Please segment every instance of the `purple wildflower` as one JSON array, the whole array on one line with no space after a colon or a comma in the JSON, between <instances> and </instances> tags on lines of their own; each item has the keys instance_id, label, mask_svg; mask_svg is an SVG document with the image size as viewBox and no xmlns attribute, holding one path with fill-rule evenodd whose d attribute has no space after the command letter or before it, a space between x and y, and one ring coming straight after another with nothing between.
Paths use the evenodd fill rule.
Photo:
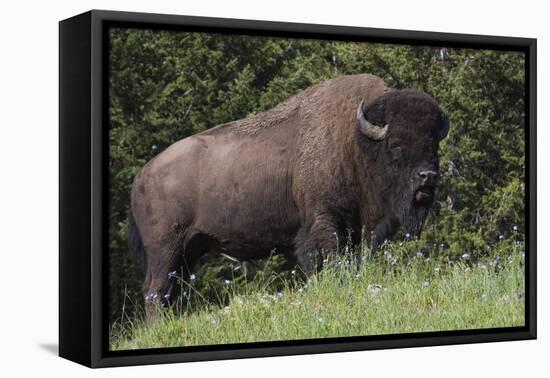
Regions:
<instances>
[{"instance_id":1,"label":"purple wildflower","mask_svg":"<svg viewBox=\"0 0 550 378\"><path fill-rule=\"evenodd\" d=\"M173 278L176 277L177 273L177 271L175 270L170 272L169 271L168 276L169 278Z\"/></svg>"}]
</instances>

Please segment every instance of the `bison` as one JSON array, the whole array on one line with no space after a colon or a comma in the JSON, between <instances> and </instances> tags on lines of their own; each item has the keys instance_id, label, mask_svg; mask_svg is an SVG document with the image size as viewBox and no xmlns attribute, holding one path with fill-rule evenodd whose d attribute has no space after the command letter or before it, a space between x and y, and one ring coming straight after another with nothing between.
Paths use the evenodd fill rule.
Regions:
<instances>
[{"instance_id":1,"label":"bison","mask_svg":"<svg viewBox=\"0 0 550 378\"><path fill-rule=\"evenodd\" d=\"M238 260L251 260L268 256L272 250L293 255L305 274L314 273L322 267L323 253L335 250L337 240L350 236L356 244L364 229L373 247L394 235L401 225L412 235L418 235L433 200L439 174L438 143L448 134L449 120L433 98L420 91L391 89L377 76L361 74L339 77L319 83L300 92L270 110L239 120L223 124L176 142L147 163L135 178L131 189L130 228L130 246L143 254L146 268L143 289L146 302L158 298L163 305L173 302L176 296L175 282L171 277L175 271L190 275L197 260L207 252L220 253Z\"/></svg>"}]
</instances>

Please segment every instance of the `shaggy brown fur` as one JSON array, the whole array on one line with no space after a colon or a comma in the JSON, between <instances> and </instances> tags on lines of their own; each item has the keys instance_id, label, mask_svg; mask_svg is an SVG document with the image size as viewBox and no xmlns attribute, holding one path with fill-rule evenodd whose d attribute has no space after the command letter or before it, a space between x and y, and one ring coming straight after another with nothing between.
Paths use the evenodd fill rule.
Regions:
<instances>
[{"instance_id":1,"label":"shaggy brown fur","mask_svg":"<svg viewBox=\"0 0 550 378\"><path fill-rule=\"evenodd\" d=\"M206 252L213 251L243 260L265 257L274 249L284 253L293 253L304 271L310 273L322 268L322 252L334 250L337 238L344 239L349 231L357 242L364 227L375 246L383 239L392 237L399 226L403 224L411 233L418 234L432 200L438 172L437 148L446 119L432 98L421 92L409 90L391 90L378 77L365 74L335 78L308 88L272 109L245 119L224 124L175 143L148 163L136 177L132 189L131 216L135 226L130 238L134 247L143 250L147 267L143 293L147 300L158 298L166 302L174 301L175 285L169 277L174 270L190 274L197 259ZM357 109L362 99L365 104L363 113L369 122L378 126L390 125L386 137L380 141L370 140L357 126Z\"/></svg>"}]
</instances>

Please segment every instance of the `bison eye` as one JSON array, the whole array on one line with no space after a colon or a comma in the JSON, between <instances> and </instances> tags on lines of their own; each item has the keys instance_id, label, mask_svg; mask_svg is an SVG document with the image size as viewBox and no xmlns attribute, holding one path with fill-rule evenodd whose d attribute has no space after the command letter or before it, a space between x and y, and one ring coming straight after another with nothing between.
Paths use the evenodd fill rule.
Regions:
<instances>
[{"instance_id":1,"label":"bison eye","mask_svg":"<svg viewBox=\"0 0 550 378\"><path fill-rule=\"evenodd\" d=\"M402 155L402 150L401 146L397 145L395 145L390 148L392 159L395 160L400 159Z\"/></svg>"}]
</instances>

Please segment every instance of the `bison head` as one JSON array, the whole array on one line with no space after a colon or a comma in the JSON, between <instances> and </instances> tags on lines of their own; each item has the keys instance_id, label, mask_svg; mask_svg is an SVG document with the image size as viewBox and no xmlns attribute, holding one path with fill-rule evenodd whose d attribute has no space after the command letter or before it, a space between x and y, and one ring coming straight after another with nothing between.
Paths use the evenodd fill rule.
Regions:
<instances>
[{"instance_id":1,"label":"bison head","mask_svg":"<svg viewBox=\"0 0 550 378\"><path fill-rule=\"evenodd\" d=\"M447 115L440 110L434 99L422 92L411 90L392 90L368 104L360 103L357 112L357 124L360 144L366 151L368 171L373 173L368 180L368 186L372 185L368 192L377 195L375 201L381 204L384 211L382 225L377 226L376 238L385 238L391 236L401 224L406 230L414 235L419 235L424 221L433 201L436 186L439 176L439 165L438 150L439 142L448 134L449 122Z\"/></svg>"}]
</instances>

